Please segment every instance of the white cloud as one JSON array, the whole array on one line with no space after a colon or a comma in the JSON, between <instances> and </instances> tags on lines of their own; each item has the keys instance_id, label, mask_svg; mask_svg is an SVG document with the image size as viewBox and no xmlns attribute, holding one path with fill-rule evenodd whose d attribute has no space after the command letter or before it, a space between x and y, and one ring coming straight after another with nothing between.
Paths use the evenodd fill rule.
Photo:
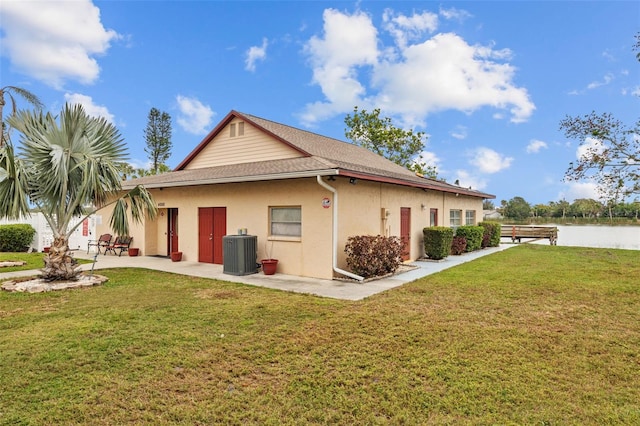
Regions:
<instances>
[{"instance_id":1,"label":"white cloud","mask_svg":"<svg viewBox=\"0 0 640 426\"><path fill-rule=\"evenodd\" d=\"M302 121L309 125L345 111L352 111L354 105L360 105L366 108L366 104L361 101L361 97L365 94L365 88L359 81L357 77L357 67L376 64L378 55L377 44L377 30L373 25L369 16L362 12L357 12L352 15L346 15L332 9L326 9L323 14L324 22L324 38L312 37L306 44L304 49L308 56L313 70L313 83L319 85L327 101L308 104L301 116Z\"/></svg>"},{"instance_id":2,"label":"white cloud","mask_svg":"<svg viewBox=\"0 0 640 426\"><path fill-rule=\"evenodd\" d=\"M610 84L613 80L614 78L613 74L609 73L604 76L602 81L596 81L592 82L587 85L587 89L591 90L599 87L602 86Z\"/></svg>"},{"instance_id":3,"label":"white cloud","mask_svg":"<svg viewBox=\"0 0 640 426\"><path fill-rule=\"evenodd\" d=\"M411 16L406 16L402 14L396 14L390 9L385 9L383 16L384 29L390 33L394 37L396 44L402 48L405 48L408 41L419 39L425 32L432 33L438 28L438 15L430 12L424 12L420 14L415 13Z\"/></svg>"},{"instance_id":4,"label":"white cloud","mask_svg":"<svg viewBox=\"0 0 640 426\"><path fill-rule=\"evenodd\" d=\"M568 189L559 193L557 198L560 200L564 199L570 203L577 199L599 199L600 195L598 192L596 183L591 182L571 182L567 183Z\"/></svg>"},{"instance_id":5,"label":"white cloud","mask_svg":"<svg viewBox=\"0 0 640 426\"><path fill-rule=\"evenodd\" d=\"M111 114L105 106L95 104L91 96L84 95L77 93L65 93L64 97L66 103L73 104L81 104L84 108L87 114L91 116L98 117L102 117L106 119L109 123L115 123L115 120L113 114Z\"/></svg>"},{"instance_id":6,"label":"white cloud","mask_svg":"<svg viewBox=\"0 0 640 426\"><path fill-rule=\"evenodd\" d=\"M527 144L526 151L528 153L538 153L541 149L546 148L544 149L548 148L548 146L546 142L540 140L532 139L528 145Z\"/></svg>"},{"instance_id":7,"label":"white cloud","mask_svg":"<svg viewBox=\"0 0 640 426\"><path fill-rule=\"evenodd\" d=\"M469 163L475 166L480 172L488 174L493 174L505 169L509 168L513 160L513 157L507 157L489 148L483 147L479 147L469 154L470 158Z\"/></svg>"},{"instance_id":8,"label":"white cloud","mask_svg":"<svg viewBox=\"0 0 640 426\"><path fill-rule=\"evenodd\" d=\"M256 68L256 62L265 60L267 56L267 52L268 40L265 38L263 38L261 46L253 46L247 50L246 54L245 65L245 69L249 71L254 72Z\"/></svg>"},{"instance_id":9,"label":"white cloud","mask_svg":"<svg viewBox=\"0 0 640 426\"><path fill-rule=\"evenodd\" d=\"M515 71L511 65L498 63L491 60L495 52L483 46L471 46L458 36L453 34L439 34L423 43L411 45L403 51L403 61L394 63L388 62L380 65L374 75L374 83L383 90L378 98L385 109L401 114L409 113L426 115L432 112L450 109L470 112L485 106L510 110L513 122L524 122L532 113L535 107L529 99L526 89L518 88L510 84Z\"/></svg>"},{"instance_id":10,"label":"white cloud","mask_svg":"<svg viewBox=\"0 0 640 426\"><path fill-rule=\"evenodd\" d=\"M423 33L435 30L434 17L425 14L406 17L385 11L385 29L391 32L396 45L384 46L370 17L360 11L350 15L328 8L324 13L324 31L321 37L313 36L304 47L313 71L313 82L322 88L325 100L307 105L302 117L305 124L310 125L338 114L352 111L354 104L368 109L371 105L379 106L387 114L399 116L403 122L419 122L430 113L449 109L471 112L484 106L510 112L512 122L525 122L536 109L526 89L515 85L513 81L516 69L506 61L513 53L508 49L496 49L492 46L470 45L459 36L451 33L440 33L422 42L414 40ZM370 78L369 82L357 73L363 69L368 71L362 75Z\"/></svg>"},{"instance_id":11,"label":"white cloud","mask_svg":"<svg viewBox=\"0 0 640 426\"><path fill-rule=\"evenodd\" d=\"M601 53L603 57L611 62L614 62L616 59L614 55L607 49Z\"/></svg>"},{"instance_id":12,"label":"white cloud","mask_svg":"<svg viewBox=\"0 0 640 426\"><path fill-rule=\"evenodd\" d=\"M585 88L580 90L574 89L568 92L569 95L584 95L587 90L593 90L597 88L603 86L608 85L615 79L614 74L608 73L603 76L603 79L600 81L594 81L588 84Z\"/></svg>"},{"instance_id":13,"label":"white cloud","mask_svg":"<svg viewBox=\"0 0 640 426\"><path fill-rule=\"evenodd\" d=\"M457 125L455 129L450 132L450 135L455 138L461 140L466 139L468 135L468 132L466 127L461 125Z\"/></svg>"},{"instance_id":14,"label":"white cloud","mask_svg":"<svg viewBox=\"0 0 640 426\"><path fill-rule=\"evenodd\" d=\"M439 14L448 20L455 20L459 22L462 22L467 19L472 17L473 15L468 12L468 11L452 7L448 9L443 9L445 8L440 7Z\"/></svg>"},{"instance_id":15,"label":"white cloud","mask_svg":"<svg viewBox=\"0 0 640 426\"><path fill-rule=\"evenodd\" d=\"M602 153L605 148L601 141L597 139L591 138L590 137L585 139L583 143L579 145L576 151L576 156L579 160L585 157L589 157L591 153L598 153L596 154Z\"/></svg>"},{"instance_id":16,"label":"white cloud","mask_svg":"<svg viewBox=\"0 0 640 426\"><path fill-rule=\"evenodd\" d=\"M103 54L108 50L111 41L120 37L115 31L105 29L100 20L100 10L89 0L79 0L71 3L54 1L0 1L1 26L5 36L1 40L3 52L9 59L16 69L57 89L61 89L66 80L73 80L85 84L92 84L98 77L100 69L95 56Z\"/></svg>"},{"instance_id":17,"label":"white cloud","mask_svg":"<svg viewBox=\"0 0 640 426\"><path fill-rule=\"evenodd\" d=\"M177 122L186 132L198 135L205 134L212 129L210 128L215 112L207 105L202 104L198 99L180 95L176 95L176 100L178 105L179 113L177 118Z\"/></svg>"},{"instance_id":18,"label":"white cloud","mask_svg":"<svg viewBox=\"0 0 640 426\"><path fill-rule=\"evenodd\" d=\"M420 153L420 154L416 160L417 160L424 163L428 166L431 166L436 168L437 170L440 166L441 161L440 158L433 152L428 151L424 151Z\"/></svg>"},{"instance_id":19,"label":"white cloud","mask_svg":"<svg viewBox=\"0 0 640 426\"><path fill-rule=\"evenodd\" d=\"M458 182L459 186L466 188L470 188L476 190L482 190L487 187L487 181L483 178L469 172L465 170L459 169L455 171L453 180Z\"/></svg>"}]
</instances>

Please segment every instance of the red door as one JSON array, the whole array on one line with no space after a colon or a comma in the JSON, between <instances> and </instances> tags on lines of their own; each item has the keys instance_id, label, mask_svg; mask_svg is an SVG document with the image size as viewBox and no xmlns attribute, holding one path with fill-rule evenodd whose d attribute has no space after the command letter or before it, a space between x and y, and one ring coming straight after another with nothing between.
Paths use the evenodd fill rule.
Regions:
<instances>
[{"instance_id":1,"label":"red door","mask_svg":"<svg viewBox=\"0 0 640 426\"><path fill-rule=\"evenodd\" d=\"M400 233L400 237L403 245L402 258L403 261L409 260L410 256L410 243L411 223L410 219L411 213L411 208L401 208Z\"/></svg>"},{"instance_id":2,"label":"red door","mask_svg":"<svg viewBox=\"0 0 640 426\"><path fill-rule=\"evenodd\" d=\"M223 264L223 252L222 237L226 235L226 207L210 207L208 208L199 208L199 262L219 264Z\"/></svg>"},{"instance_id":3,"label":"red door","mask_svg":"<svg viewBox=\"0 0 640 426\"><path fill-rule=\"evenodd\" d=\"M178 208L169 208L168 211L168 230L169 230L167 242L167 251L169 254L173 252L179 251L178 238Z\"/></svg>"}]
</instances>

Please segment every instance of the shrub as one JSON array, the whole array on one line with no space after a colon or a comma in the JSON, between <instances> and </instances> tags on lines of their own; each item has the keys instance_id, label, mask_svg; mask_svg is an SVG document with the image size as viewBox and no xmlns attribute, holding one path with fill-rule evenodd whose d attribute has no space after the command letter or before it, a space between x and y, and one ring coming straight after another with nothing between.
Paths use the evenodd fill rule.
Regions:
<instances>
[{"instance_id":1,"label":"shrub","mask_svg":"<svg viewBox=\"0 0 640 426\"><path fill-rule=\"evenodd\" d=\"M453 238L450 251L452 255L460 255L466 251L467 247L467 241L465 237L459 236L458 236L453 237Z\"/></svg>"},{"instance_id":2,"label":"shrub","mask_svg":"<svg viewBox=\"0 0 640 426\"><path fill-rule=\"evenodd\" d=\"M446 258L450 253L451 246L454 234L453 229L446 227L428 227L423 229L425 255L431 259L438 260Z\"/></svg>"},{"instance_id":3,"label":"shrub","mask_svg":"<svg viewBox=\"0 0 640 426\"><path fill-rule=\"evenodd\" d=\"M482 239L481 248L486 248L490 246L491 235L488 233L486 233L486 229L485 227L485 232L483 235Z\"/></svg>"},{"instance_id":4,"label":"shrub","mask_svg":"<svg viewBox=\"0 0 640 426\"><path fill-rule=\"evenodd\" d=\"M30 224L12 224L10 225L4 225L0 226L0 252L26 252L31 244L36 231Z\"/></svg>"},{"instance_id":5,"label":"shrub","mask_svg":"<svg viewBox=\"0 0 640 426\"><path fill-rule=\"evenodd\" d=\"M483 243L483 247L497 247L500 245L501 235L501 224L496 222L482 222L478 224L484 228ZM484 237L488 238L488 242L485 246Z\"/></svg>"},{"instance_id":6,"label":"shrub","mask_svg":"<svg viewBox=\"0 0 640 426\"><path fill-rule=\"evenodd\" d=\"M480 226L463 225L465 226L459 226L456 231L456 236L464 237L466 240L466 251L469 252L478 250L481 248L483 233L484 235L484 228Z\"/></svg>"},{"instance_id":7,"label":"shrub","mask_svg":"<svg viewBox=\"0 0 640 426\"><path fill-rule=\"evenodd\" d=\"M403 248L401 240L397 237L386 237L378 235L379 236L355 236L349 237L345 249L347 256L346 262L354 273L367 278L385 275L395 272L401 263L401 256Z\"/></svg>"}]
</instances>

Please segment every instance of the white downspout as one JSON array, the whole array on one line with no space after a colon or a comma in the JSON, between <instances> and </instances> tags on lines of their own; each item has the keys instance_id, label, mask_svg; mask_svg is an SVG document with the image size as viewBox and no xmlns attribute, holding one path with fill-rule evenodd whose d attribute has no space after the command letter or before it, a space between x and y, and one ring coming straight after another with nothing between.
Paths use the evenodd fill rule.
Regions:
<instances>
[{"instance_id":1,"label":"white downspout","mask_svg":"<svg viewBox=\"0 0 640 426\"><path fill-rule=\"evenodd\" d=\"M332 247L333 261L333 270L338 273L344 275L362 282L365 278L363 277L341 269L337 267L337 263L338 225L338 194L335 188L332 187L323 181L320 175L317 176L317 181L319 185L333 193L333 222L332 241L333 249Z\"/></svg>"}]
</instances>

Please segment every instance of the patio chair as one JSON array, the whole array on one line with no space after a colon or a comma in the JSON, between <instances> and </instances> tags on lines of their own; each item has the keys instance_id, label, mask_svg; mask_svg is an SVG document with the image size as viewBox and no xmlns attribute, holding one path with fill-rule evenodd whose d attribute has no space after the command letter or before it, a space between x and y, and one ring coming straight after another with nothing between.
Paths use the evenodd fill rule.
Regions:
<instances>
[{"instance_id":1,"label":"patio chair","mask_svg":"<svg viewBox=\"0 0 640 426\"><path fill-rule=\"evenodd\" d=\"M103 234L96 240L89 240L88 244L87 253L88 255L90 248L90 247L94 246L97 247L98 255L100 252L101 248L104 248L106 255L106 248L111 244L112 236L111 234Z\"/></svg>"},{"instance_id":2,"label":"patio chair","mask_svg":"<svg viewBox=\"0 0 640 426\"><path fill-rule=\"evenodd\" d=\"M106 256L107 252L111 252L115 255L117 250L119 258L123 252L128 251L129 248L134 237L124 236L120 236L116 238L114 243L106 247L105 252Z\"/></svg>"}]
</instances>

